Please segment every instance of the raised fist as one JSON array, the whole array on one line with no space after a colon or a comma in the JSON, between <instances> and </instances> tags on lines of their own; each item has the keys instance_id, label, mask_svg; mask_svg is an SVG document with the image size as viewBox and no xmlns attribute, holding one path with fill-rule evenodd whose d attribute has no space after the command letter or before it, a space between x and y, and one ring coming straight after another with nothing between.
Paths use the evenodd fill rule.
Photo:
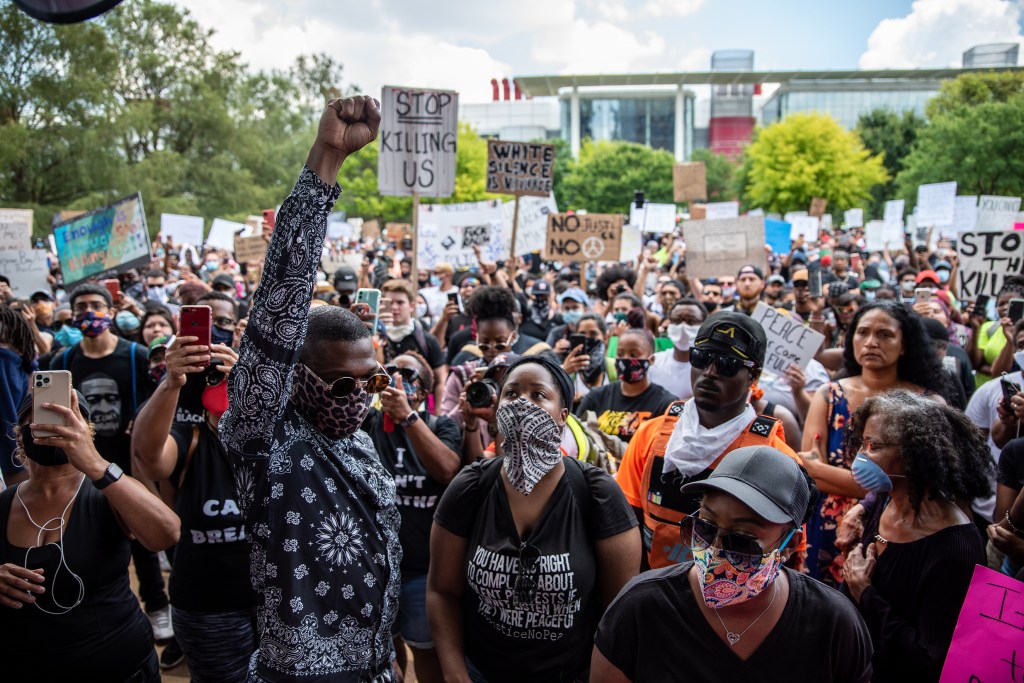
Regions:
<instances>
[{"instance_id":1,"label":"raised fist","mask_svg":"<svg viewBox=\"0 0 1024 683\"><path fill-rule=\"evenodd\" d=\"M317 143L322 145L343 159L362 148L376 139L381 120L379 104L374 98L367 96L356 96L350 98L330 100L319 122L317 137Z\"/></svg>"}]
</instances>

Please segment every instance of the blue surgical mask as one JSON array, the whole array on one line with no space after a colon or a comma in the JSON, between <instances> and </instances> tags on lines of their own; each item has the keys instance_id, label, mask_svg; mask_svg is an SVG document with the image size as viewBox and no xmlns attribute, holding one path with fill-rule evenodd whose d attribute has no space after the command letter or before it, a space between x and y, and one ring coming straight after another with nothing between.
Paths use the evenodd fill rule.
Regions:
<instances>
[{"instance_id":1,"label":"blue surgical mask","mask_svg":"<svg viewBox=\"0 0 1024 683\"><path fill-rule=\"evenodd\" d=\"M219 266L219 261L206 261L205 266L206 270L211 272L217 270Z\"/></svg>"},{"instance_id":2,"label":"blue surgical mask","mask_svg":"<svg viewBox=\"0 0 1024 683\"><path fill-rule=\"evenodd\" d=\"M873 290L863 290L863 295L866 302L870 303L876 301L876 292Z\"/></svg>"},{"instance_id":3,"label":"blue surgical mask","mask_svg":"<svg viewBox=\"0 0 1024 683\"><path fill-rule=\"evenodd\" d=\"M116 314L115 319L117 327L121 332L128 333L134 333L139 329L141 324L139 318L133 314L127 311L121 311Z\"/></svg>"},{"instance_id":4,"label":"blue surgical mask","mask_svg":"<svg viewBox=\"0 0 1024 683\"><path fill-rule=\"evenodd\" d=\"M950 271L944 270L945 269L937 271L938 276L940 284L945 284L949 281L950 277Z\"/></svg>"},{"instance_id":5,"label":"blue surgical mask","mask_svg":"<svg viewBox=\"0 0 1024 683\"><path fill-rule=\"evenodd\" d=\"M584 313L582 310L571 310L569 311L563 311L562 316L563 320L566 324L573 325L578 324Z\"/></svg>"},{"instance_id":6,"label":"blue surgical mask","mask_svg":"<svg viewBox=\"0 0 1024 683\"><path fill-rule=\"evenodd\" d=\"M851 468L852 475L855 482L867 491L878 493L889 492L894 488L891 476L903 476L901 475L889 475L876 463L863 453L858 453Z\"/></svg>"},{"instance_id":7,"label":"blue surgical mask","mask_svg":"<svg viewBox=\"0 0 1024 683\"><path fill-rule=\"evenodd\" d=\"M70 347L82 341L83 335L80 329L69 324L65 324L58 330L54 336L55 340L65 347Z\"/></svg>"}]
</instances>

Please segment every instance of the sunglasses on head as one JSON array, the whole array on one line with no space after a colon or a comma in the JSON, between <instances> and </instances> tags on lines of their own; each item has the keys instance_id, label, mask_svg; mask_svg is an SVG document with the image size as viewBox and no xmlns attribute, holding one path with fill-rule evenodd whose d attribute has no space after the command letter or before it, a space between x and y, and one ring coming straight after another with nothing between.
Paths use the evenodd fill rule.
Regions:
<instances>
[{"instance_id":1,"label":"sunglasses on head","mask_svg":"<svg viewBox=\"0 0 1024 683\"><path fill-rule=\"evenodd\" d=\"M742 367L754 369L758 366L755 362L712 352L695 347L690 350L690 362L693 367L702 370L707 369L713 362L718 374L723 377L731 377L736 375Z\"/></svg>"},{"instance_id":2,"label":"sunglasses on head","mask_svg":"<svg viewBox=\"0 0 1024 683\"><path fill-rule=\"evenodd\" d=\"M514 602L519 605L532 603L535 596L538 585L535 575L541 551L535 546L523 542L519 550L518 567L513 589L514 593Z\"/></svg>"},{"instance_id":3,"label":"sunglasses on head","mask_svg":"<svg viewBox=\"0 0 1024 683\"><path fill-rule=\"evenodd\" d=\"M366 379L360 380L347 376L341 377L330 383L326 382L310 369L310 371L321 383L328 386L330 394L336 398L342 398L351 394L360 386L369 394L375 394L379 393L389 386L391 381L391 376L387 374L382 366L378 365L378 372Z\"/></svg>"},{"instance_id":4,"label":"sunglasses on head","mask_svg":"<svg viewBox=\"0 0 1024 683\"><path fill-rule=\"evenodd\" d=\"M722 556L739 571L754 571L760 566L762 559L767 557L778 548L784 547L797 529L791 529L779 544L766 553L758 540L749 535L726 531L695 514L685 517L680 524L680 535L682 543L693 549L705 550L715 545L717 541Z\"/></svg>"},{"instance_id":5,"label":"sunglasses on head","mask_svg":"<svg viewBox=\"0 0 1024 683\"><path fill-rule=\"evenodd\" d=\"M384 365L384 371L390 376L394 376L395 374L399 374L404 382L410 383L415 382L419 379L420 375L418 370L414 368L397 366L399 365L391 363Z\"/></svg>"},{"instance_id":6,"label":"sunglasses on head","mask_svg":"<svg viewBox=\"0 0 1024 683\"><path fill-rule=\"evenodd\" d=\"M477 342L478 349L483 353L487 353L492 347L499 353L501 353L511 349L512 345L510 342L515 333L513 332L508 336L504 342L500 342L493 344L489 344Z\"/></svg>"}]
</instances>

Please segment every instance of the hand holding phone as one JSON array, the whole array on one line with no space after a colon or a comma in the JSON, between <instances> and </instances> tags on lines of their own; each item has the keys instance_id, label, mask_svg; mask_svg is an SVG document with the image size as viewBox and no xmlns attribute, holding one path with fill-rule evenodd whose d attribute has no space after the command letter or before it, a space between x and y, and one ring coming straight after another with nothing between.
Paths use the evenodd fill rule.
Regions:
<instances>
[{"instance_id":1,"label":"hand holding phone","mask_svg":"<svg viewBox=\"0 0 1024 683\"><path fill-rule=\"evenodd\" d=\"M65 370L59 371L39 371L32 374L33 413L32 422L38 425L57 425L66 426L66 420L60 413L42 407L43 404L55 404L70 409L72 388L71 373ZM54 432L37 428L34 432L34 436L39 437L58 436Z\"/></svg>"},{"instance_id":2,"label":"hand holding phone","mask_svg":"<svg viewBox=\"0 0 1024 683\"><path fill-rule=\"evenodd\" d=\"M1004 375L999 379L1003 397L1003 407L1008 411L1012 411L1012 406L1011 401L1014 396L1021 391L1021 387L1015 383L1011 381Z\"/></svg>"},{"instance_id":3,"label":"hand holding phone","mask_svg":"<svg viewBox=\"0 0 1024 683\"><path fill-rule=\"evenodd\" d=\"M915 303L930 303L932 297L933 291L929 288L915 288Z\"/></svg>"},{"instance_id":4,"label":"hand holding phone","mask_svg":"<svg viewBox=\"0 0 1024 683\"><path fill-rule=\"evenodd\" d=\"M198 338L194 344L209 347L211 343L212 315L211 307L203 305L187 305L181 307L181 322L179 331L181 336L192 336ZM209 358L201 365L205 367L209 365Z\"/></svg>"},{"instance_id":5,"label":"hand holding phone","mask_svg":"<svg viewBox=\"0 0 1024 683\"><path fill-rule=\"evenodd\" d=\"M1009 302L1007 317L1015 324L1024 318L1024 298L1012 298Z\"/></svg>"},{"instance_id":6,"label":"hand holding phone","mask_svg":"<svg viewBox=\"0 0 1024 683\"><path fill-rule=\"evenodd\" d=\"M381 301L381 291L378 289L369 289L361 288L357 291L355 303L368 305L369 313L372 314L372 319L368 316L362 319L366 322L372 323L370 329L372 334L376 332L379 320L380 307Z\"/></svg>"}]
</instances>

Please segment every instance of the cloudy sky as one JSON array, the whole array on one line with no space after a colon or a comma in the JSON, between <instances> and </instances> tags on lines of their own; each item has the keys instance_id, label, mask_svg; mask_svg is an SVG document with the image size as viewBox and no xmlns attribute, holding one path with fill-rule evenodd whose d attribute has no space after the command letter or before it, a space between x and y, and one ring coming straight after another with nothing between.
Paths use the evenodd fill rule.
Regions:
<instances>
[{"instance_id":1,"label":"cloudy sky","mask_svg":"<svg viewBox=\"0 0 1024 683\"><path fill-rule=\"evenodd\" d=\"M377 92L385 84L458 89L464 103L490 100L490 78L521 75L706 70L713 50L735 48L754 49L757 69L831 69L960 66L962 51L979 43L1022 42L1022 0L859 0L855 2L823 2L819 0L516 0L512 2L462 0L173 0L214 31L216 47L241 51L244 60L256 68L286 68L299 53L324 52L334 55L345 67L346 81L358 84L366 92Z\"/></svg>"}]
</instances>

